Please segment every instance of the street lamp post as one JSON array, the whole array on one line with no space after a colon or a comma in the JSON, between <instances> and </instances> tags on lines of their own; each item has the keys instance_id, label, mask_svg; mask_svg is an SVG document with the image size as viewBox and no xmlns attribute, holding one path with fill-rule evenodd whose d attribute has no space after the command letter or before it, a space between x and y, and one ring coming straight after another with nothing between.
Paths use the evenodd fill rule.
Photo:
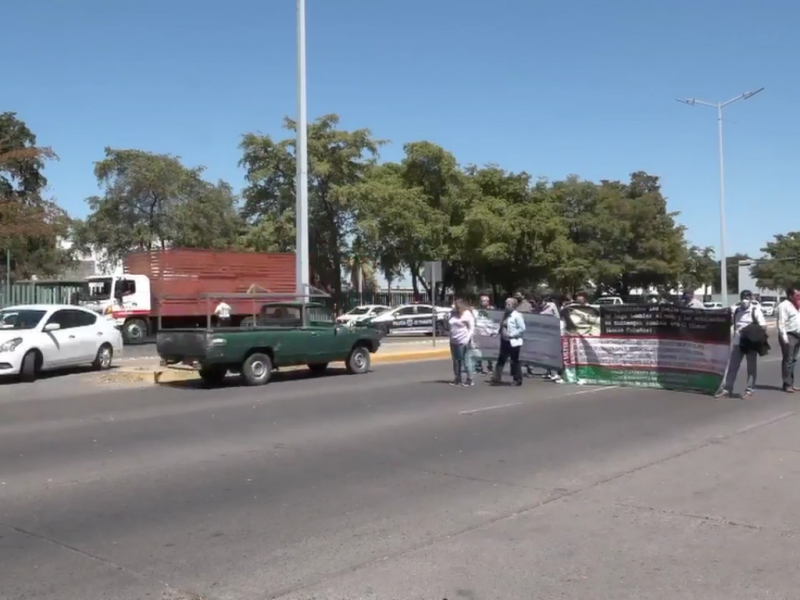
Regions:
<instances>
[{"instance_id":1,"label":"street lamp post","mask_svg":"<svg viewBox=\"0 0 800 600\"><path fill-rule=\"evenodd\" d=\"M717 110L718 129L719 173L719 200L720 222L721 286L722 305L728 306L727 266L726 251L725 203L724 176L723 129L723 108L740 100L746 100L763 91L764 86L754 91L749 91L722 103L712 103L695 99L675 99L679 102L692 106L699 105L711 107Z\"/></svg>"},{"instance_id":2,"label":"street lamp post","mask_svg":"<svg viewBox=\"0 0 800 600\"><path fill-rule=\"evenodd\" d=\"M306 302L306 295L310 293L309 243L308 228L308 168L307 145L307 109L306 86L306 35L305 0L297 0L297 108L298 112L296 126L296 277L297 291L302 301Z\"/></svg>"}]
</instances>

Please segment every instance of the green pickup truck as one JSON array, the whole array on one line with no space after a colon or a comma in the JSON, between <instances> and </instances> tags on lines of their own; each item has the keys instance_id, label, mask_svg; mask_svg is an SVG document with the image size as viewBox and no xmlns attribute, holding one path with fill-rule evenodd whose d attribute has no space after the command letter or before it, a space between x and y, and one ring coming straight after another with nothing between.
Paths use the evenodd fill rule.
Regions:
<instances>
[{"instance_id":1,"label":"green pickup truck","mask_svg":"<svg viewBox=\"0 0 800 600\"><path fill-rule=\"evenodd\" d=\"M348 328L335 323L333 312L323 304L296 302L272 302L263 305L258 315L243 322L241 327L221 327L205 329L168 329L160 331L157 336L157 350L163 365L181 364L194 366L206 384L220 385L229 371L240 373L247 384L252 386L266 384L276 368L291 366L307 365L312 372L323 373L330 363L344 361L348 373L359 374L369 372L372 354L380 347L380 333L371 328Z\"/></svg>"}]
</instances>

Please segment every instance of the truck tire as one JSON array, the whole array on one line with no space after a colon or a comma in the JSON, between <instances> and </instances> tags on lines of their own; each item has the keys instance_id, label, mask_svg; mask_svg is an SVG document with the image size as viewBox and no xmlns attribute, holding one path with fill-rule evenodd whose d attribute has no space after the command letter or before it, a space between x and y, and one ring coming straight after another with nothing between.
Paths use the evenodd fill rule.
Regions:
<instances>
[{"instance_id":1,"label":"truck tire","mask_svg":"<svg viewBox=\"0 0 800 600\"><path fill-rule=\"evenodd\" d=\"M148 336L148 326L147 322L141 319L131 319L126 321L123 327L123 336L125 343L132 345L143 344Z\"/></svg>"},{"instance_id":2,"label":"truck tire","mask_svg":"<svg viewBox=\"0 0 800 600\"><path fill-rule=\"evenodd\" d=\"M35 382L39 374L40 360L37 351L31 350L25 354L22 360L19 377L20 381L24 383L30 383Z\"/></svg>"},{"instance_id":3,"label":"truck tire","mask_svg":"<svg viewBox=\"0 0 800 600\"><path fill-rule=\"evenodd\" d=\"M356 345L351 351L346 362L346 369L349 374L362 374L366 373L370 370L371 360L370 352L368 348L362 345Z\"/></svg>"},{"instance_id":4,"label":"truck tire","mask_svg":"<svg viewBox=\"0 0 800 600\"><path fill-rule=\"evenodd\" d=\"M205 386L214 387L221 385L226 377L227 373L227 368L222 366L214 366L210 367L202 368L199 371L199 375Z\"/></svg>"},{"instance_id":5,"label":"truck tire","mask_svg":"<svg viewBox=\"0 0 800 600\"><path fill-rule=\"evenodd\" d=\"M242 365L241 372L246 384L250 386L257 386L267 384L270 378L272 371L272 365L271 358L266 354L256 352L247 357Z\"/></svg>"}]
</instances>

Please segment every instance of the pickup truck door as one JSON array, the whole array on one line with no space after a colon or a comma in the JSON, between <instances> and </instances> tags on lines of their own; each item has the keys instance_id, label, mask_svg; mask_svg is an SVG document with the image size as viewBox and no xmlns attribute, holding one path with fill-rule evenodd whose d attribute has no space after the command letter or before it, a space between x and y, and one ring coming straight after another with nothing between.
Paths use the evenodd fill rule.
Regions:
<instances>
[{"instance_id":1,"label":"pickup truck door","mask_svg":"<svg viewBox=\"0 0 800 600\"><path fill-rule=\"evenodd\" d=\"M342 350L338 347L343 343L339 337L340 331L345 331L347 328L336 326L333 312L326 308L314 306L308 308L308 323L307 328L311 338L310 357L314 362L323 363L341 360Z\"/></svg>"}]
</instances>

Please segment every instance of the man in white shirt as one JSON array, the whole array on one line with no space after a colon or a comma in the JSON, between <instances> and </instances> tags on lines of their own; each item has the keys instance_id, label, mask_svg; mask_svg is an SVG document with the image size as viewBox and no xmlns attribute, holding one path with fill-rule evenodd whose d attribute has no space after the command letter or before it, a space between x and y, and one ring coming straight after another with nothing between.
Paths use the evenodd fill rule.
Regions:
<instances>
[{"instance_id":1,"label":"man in white shirt","mask_svg":"<svg viewBox=\"0 0 800 600\"><path fill-rule=\"evenodd\" d=\"M216 307L214 313L217 318L218 326L225 327L230 325L231 313L231 307L222 299Z\"/></svg>"},{"instance_id":2,"label":"man in white shirt","mask_svg":"<svg viewBox=\"0 0 800 600\"><path fill-rule=\"evenodd\" d=\"M800 302L800 292L789 287L786 291L787 298L778 305L777 312L777 328L782 354L782 368L783 390L788 393L796 393L798 389L795 385L795 379L794 372L800 350L800 313L798 309Z\"/></svg>"},{"instance_id":3,"label":"man in white shirt","mask_svg":"<svg viewBox=\"0 0 800 600\"><path fill-rule=\"evenodd\" d=\"M733 310L733 339L726 380L722 390L718 393L716 397L728 397L732 395L733 389L742 361L746 357L747 378L744 398L752 397L755 389L757 374L757 365L758 353L752 350L743 351L742 344L742 331L751 324L756 323L763 328L766 328L766 322L760 306L752 304L752 294L748 289L740 293L740 301Z\"/></svg>"},{"instance_id":4,"label":"man in white shirt","mask_svg":"<svg viewBox=\"0 0 800 600\"><path fill-rule=\"evenodd\" d=\"M699 300L695 297L694 292L690 291L684 291L682 299L682 303L684 307L698 309L704 309L704 304Z\"/></svg>"}]
</instances>

